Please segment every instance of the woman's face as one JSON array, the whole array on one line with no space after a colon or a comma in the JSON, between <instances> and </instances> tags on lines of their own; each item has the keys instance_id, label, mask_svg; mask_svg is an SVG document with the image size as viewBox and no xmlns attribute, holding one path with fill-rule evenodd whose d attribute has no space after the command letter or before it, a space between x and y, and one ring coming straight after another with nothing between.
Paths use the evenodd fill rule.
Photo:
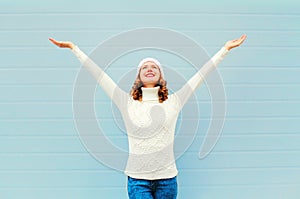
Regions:
<instances>
[{"instance_id":1,"label":"woman's face","mask_svg":"<svg viewBox=\"0 0 300 199\"><path fill-rule=\"evenodd\" d=\"M140 73L140 79L145 87L155 87L159 80L161 73L160 75L160 71L159 67L153 62L149 61L147 62L146 62L141 66Z\"/></svg>"}]
</instances>

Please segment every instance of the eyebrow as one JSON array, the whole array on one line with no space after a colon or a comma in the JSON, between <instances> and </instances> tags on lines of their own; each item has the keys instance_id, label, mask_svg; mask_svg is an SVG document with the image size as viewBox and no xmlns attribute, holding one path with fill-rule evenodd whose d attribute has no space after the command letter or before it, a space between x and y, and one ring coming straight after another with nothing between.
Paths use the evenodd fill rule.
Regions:
<instances>
[{"instance_id":1,"label":"eyebrow","mask_svg":"<svg viewBox=\"0 0 300 199\"><path fill-rule=\"evenodd\" d=\"M148 66L153 66L158 67L155 63L151 64L153 63L149 64L144 64L143 67Z\"/></svg>"}]
</instances>

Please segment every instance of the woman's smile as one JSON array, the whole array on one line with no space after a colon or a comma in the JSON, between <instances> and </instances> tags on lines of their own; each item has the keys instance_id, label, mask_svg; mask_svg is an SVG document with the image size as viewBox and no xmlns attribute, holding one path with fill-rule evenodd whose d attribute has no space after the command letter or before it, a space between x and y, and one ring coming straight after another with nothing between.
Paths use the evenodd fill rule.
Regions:
<instances>
[{"instance_id":1,"label":"woman's smile","mask_svg":"<svg viewBox=\"0 0 300 199\"><path fill-rule=\"evenodd\" d=\"M154 77L155 75L155 73L149 72L150 73L146 73L145 76L148 77Z\"/></svg>"}]
</instances>

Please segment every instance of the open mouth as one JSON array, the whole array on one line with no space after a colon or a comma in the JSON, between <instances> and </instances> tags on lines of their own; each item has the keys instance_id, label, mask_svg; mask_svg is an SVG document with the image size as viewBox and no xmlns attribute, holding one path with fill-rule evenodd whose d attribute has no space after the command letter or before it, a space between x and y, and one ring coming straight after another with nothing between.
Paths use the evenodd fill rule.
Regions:
<instances>
[{"instance_id":1,"label":"open mouth","mask_svg":"<svg viewBox=\"0 0 300 199\"><path fill-rule=\"evenodd\" d=\"M149 73L144 76L149 77L154 77L156 75L152 73Z\"/></svg>"}]
</instances>

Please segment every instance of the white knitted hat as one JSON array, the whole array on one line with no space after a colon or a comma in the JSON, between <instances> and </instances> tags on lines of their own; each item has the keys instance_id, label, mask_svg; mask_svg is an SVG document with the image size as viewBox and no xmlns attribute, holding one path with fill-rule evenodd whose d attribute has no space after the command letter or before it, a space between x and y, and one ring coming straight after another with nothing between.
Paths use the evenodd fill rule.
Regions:
<instances>
[{"instance_id":1,"label":"white knitted hat","mask_svg":"<svg viewBox=\"0 0 300 199\"><path fill-rule=\"evenodd\" d=\"M159 61L153 58L147 57L149 58L143 58L145 59L141 60L137 68L137 72L136 76L138 76L139 73L142 66L145 62L152 62L156 64L159 68L160 69L161 77L164 78L164 75L162 67Z\"/></svg>"}]
</instances>

